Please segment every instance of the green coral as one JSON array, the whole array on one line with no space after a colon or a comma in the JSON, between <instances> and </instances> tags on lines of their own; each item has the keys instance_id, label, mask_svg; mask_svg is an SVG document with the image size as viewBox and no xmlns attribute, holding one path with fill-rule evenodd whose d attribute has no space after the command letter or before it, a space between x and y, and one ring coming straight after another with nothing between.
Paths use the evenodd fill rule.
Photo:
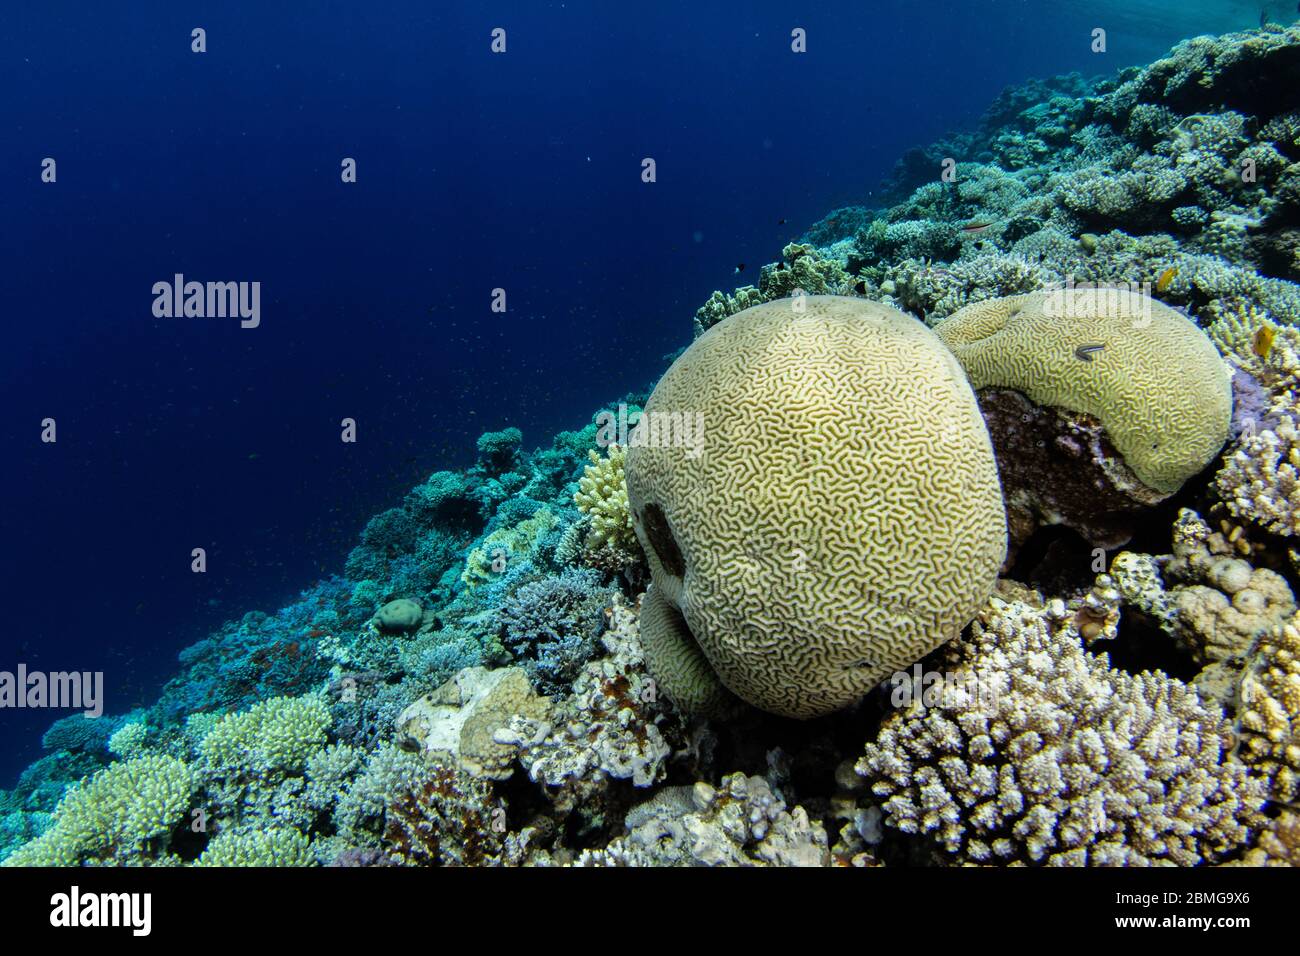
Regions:
<instances>
[{"instance_id":1,"label":"green coral","mask_svg":"<svg viewBox=\"0 0 1300 956\"><path fill-rule=\"evenodd\" d=\"M310 841L303 833L293 827L277 827L267 830L225 831L215 836L194 865L200 867L299 867L316 865Z\"/></svg>"},{"instance_id":2,"label":"green coral","mask_svg":"<svg viewBox=\"0 0 1300 956\"><path fill-rule=\"evenodd\" d=\"M145 744L148 734L148 729L145 724L138 722L124 723L109 739L108 748L110 752L120 757L127 758L138 754Z\"/></svg>"},{"instance_id":3,"label":"green coral","mask_svg":"<svg viewBox=\"0 0 1300 956\"><path fill-rule=\"evenodd\" d=\"M68 790L54 813L51 829L17 850L3 862L8 866L73 866L85 863L120 865L135 862L146 856L156 858L165 847L166 837L188 810L195 786L195 776L186 762L171 756L152 755L115 763Z\"/></svg>"},{"instance_id":4,"label":"green coral","mask_svg":"<svg viewBox=\"0 0 1300 956\"><path fill-rule=\"evenodd\" d=\"M201 743L199 750L209 768L215 771L233 769L264 775L276 772L301 773L309 758L325 744L327 730L331 723L331 715L325 700L317 694L299 697L277 697L255 705L246 712L226 715L216 722Z\"/></svg>"},{"instance_id":5,"label":"green coral","mask_svg":"<svg viewBox=\"0 0 1300 956\"><path fill-rule=\"evenodd\" d=\"M559 520L552 510L542 507L533 516L507 528L501 528L491 533L469 553L461 579L471 589L489 581L493 574L493 560L500 555L508 562L514 559L528 556L545 533L557 527Z\"/></svg>"}]
</instances>

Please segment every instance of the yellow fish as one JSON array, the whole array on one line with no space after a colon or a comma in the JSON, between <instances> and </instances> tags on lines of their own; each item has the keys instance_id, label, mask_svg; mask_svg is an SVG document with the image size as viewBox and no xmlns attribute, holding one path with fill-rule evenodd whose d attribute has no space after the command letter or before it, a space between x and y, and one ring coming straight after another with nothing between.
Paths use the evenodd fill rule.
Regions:
<instances>
[{"instance_id":1,"label":"yellow fish","mask_svg":"<svg viewBox=\"0 0 1300 956\"><path fill-rule=\"evenodd\" d=\"M1276 331L1272 325L1265 323L1258 328L1252 338L1252 349L1259 358L1267 358L1275 337Z\"/></svg>"},{"instance_id":2,"label":"yellow fish","mask_svg":"<svg viewBox=\"0 0 1300 956\"><path fill-rule=\"evenodd\" d=\"M1167 290L1179 271L1176 266L1171 266L1161 273L1156 283L1155 287L1156 291L1162 293Z\"/></svg>"}]
</instances>

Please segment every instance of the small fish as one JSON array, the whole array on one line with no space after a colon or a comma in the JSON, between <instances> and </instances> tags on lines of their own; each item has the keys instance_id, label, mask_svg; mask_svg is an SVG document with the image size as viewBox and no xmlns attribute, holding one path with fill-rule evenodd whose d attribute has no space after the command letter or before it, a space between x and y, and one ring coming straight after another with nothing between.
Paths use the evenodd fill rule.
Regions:
<instances>
[{"instance_id":1,"label":"small fish","mask_svg":"<svg viewBox=\"0 0 1300 956\"><path fill-rule=\"evenodd\" d=\"M783 261L776 266L777 271L782 271L786 269L786 263Z\"/></svg>"},{"instance_id":2,"label":"small fish","mask_svg":"<svg viewBox=\"0 0 1300 956\"><path fill-rule=\"evenodd\" d=\"M856 292L860 295L866 295L866 287L865 280L859 280L853 287Z\"/></svg>"},{"instance_id":3,"label":"small fish","mask_svg":"<svg viewBox=\"0 0 1300 956\"><path fill-rule=\"evenodd\" d=\"M745 263L744 262L737 264L735 269L735 273L738 274L744 271L745 267Z\"/></svg>"},{"instance_id":4,"label":"small fish","mask_svg":"<svg viewBox=\"0 0 1300 956\"><path fill-rule=\"evenodd\" d=\"M780 225L785 225L787 220L784 218L780 218L782 219L779 219L777 224Z\"/></svg>"},{"instance_id":5,"label":"small fish","mask_svg":"<svg viewBox=\"0 0 1300 956\"><path fill-rule=\"evenodd\" d=\"M1252 350L1259 358L1267 358L1275 338L1276 330L1272 325L1265 323L1255 332L1252 338Z\"/></svg>"},{"instance_id":6,"label":"small fish","mask_svg":"<svg viewBox=\"0 0 1300 956\"><path fill-rule=\"evenodd\" d=\"M987 231L996 223L992 221L975 221L962 227L962 233L963 237L967 237L981 234Z\"/></svg>"},{"instance_id":7,"label":"small fish","mask_svg":"<svg viewBox=\"0 0 1300 956\"><path fill-rule=\"evenodd\" d=\"M1075 350L1076 357L1081 360L1087 362L1093 361L1092 354L1104 350L1105 344L1090 344L1080 346Z\"/></svg>"},{"instance_id":8,"label":"small fish","mask_svg":"<svg viewBox=\"0 0 1300 956\"><path fill-rule=\"evenodd\" d=\"M1158 278L1155 286L1155 290L1162 293L1167 290L1172 283L1173 279L1178 275L1179 269L1175 266L1171 266L1164 270Z\"/></svg>"}]
</instances>

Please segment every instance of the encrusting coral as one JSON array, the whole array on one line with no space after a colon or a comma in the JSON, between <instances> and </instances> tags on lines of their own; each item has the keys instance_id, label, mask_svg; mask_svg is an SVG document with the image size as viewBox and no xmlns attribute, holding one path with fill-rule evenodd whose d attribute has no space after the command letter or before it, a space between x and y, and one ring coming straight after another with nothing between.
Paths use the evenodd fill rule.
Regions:
<instances>
[{"instance_id":1,"label":"encrusting coral","mask_svg":"<svg viewBox=\"0 0 1300 956\"><path fill-rule=\"evenodd\" d=\"M1069 865L1193 864L1218 860L1246 846L1252 831L1264 824L1259 812L1265 798L1263 781L1229 758L1231 730L1218 709L1204 706L1193 689L1157 671L1132 675L1109 668L1107 657L1083 650L1076 631L1047 613L1019 602L993 598L965 637L950 652L954 684L933 707L917 702L887 719L857 767L883 802L888 825L908 833L930 833L958 862Z\"/></svg>"},{"instance_id":2,"label":"encrusting coral","mask_svg":"<svg viewBox=\"0 0 1300 956\"><path fill-rule=\"evenodd\" d=\"M990 591L1005 552L1004 514L991 447L973 395L953 357L924 325L890 308L843 297L794 297L754 307L719 323L695 341L661 379L645 407L646 416L685 412L704 416L708 451L692 458L683 448L631 444L626 465L629 503L653 576L642 634L651 671L665 693L684 702L713 697L695 685L713 673L721 684L748 703L776 714L806 718L831 712L857 700L885 676L912 663L961 629Z\"/></svg>"},{"instance_id":3,"label":"encrusting coral","mask_svg":"<svg viewBox=\"0 0 1300 956\"><path fill-rule=\"evenodd\" d=\"M724 778L718 788L701 781L690 787L665 788L656 798L633 809L626 821L627 835L613 839L604 849L583 852L575 862L577 866L822 866L830 863L826 832L800 806L789 810L764 779L737 773Z\"/></svg>"},{"instance_id":4,"label":"encrusting coral","mask_svg":"<svg viewBox=\"0 0 1300 956\"><path fill-rule=\"evenodd\" d=\"M61 718L43 737L44 752L0 798L0 856L7 865L625 865L1164 864L1295 865L1300 858L1299 625L1291 588L1300 562L1300 198L1300 27L1189 39L1159 61L1106 78L1058 77L1008 88L974 128L907 153L872 205L837 209L760 269L756 285L715 293L695 314L695 337L654 393L631 391L605 408L703 416L697 443L657 445L653 427L624 439L606 412L530 451L515 427L481 435L470 468L436 471L366 523L340 574L317 582L279 610L239 615L180 654L180 667L153 705L115 716ZM1067 308L1124 285L1137 309L1043 323L1052 294ZM998 467L1018 553L999 583L1006 527ZM1199 479L1228 440L1213 483Z\"/></svg>"},{"instance_id":5,"label":"encrusting coral","mask_svg":"<svg viewBox=\"0 0 1300 956\"><path fill-rule=\"evenodd\" d=\"M1182 508L1173 524L1172 555L1152 556L1123 551L1112 560L1110 575L1128 604L1147 615L1201 666L1231 663L1231 670L1239 671L1244 656L1258 636L1291 617L1297 605L1286 579L1271 569L1253 567L1225 535L1212 529L1196 512Z\"/></svg>"}]
</instances>

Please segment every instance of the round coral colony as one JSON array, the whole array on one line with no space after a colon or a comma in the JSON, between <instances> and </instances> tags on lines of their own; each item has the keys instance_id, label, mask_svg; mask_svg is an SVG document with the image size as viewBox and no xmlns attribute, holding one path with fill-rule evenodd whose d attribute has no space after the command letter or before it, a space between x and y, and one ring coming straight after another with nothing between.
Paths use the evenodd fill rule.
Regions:
<instances>
[{"instance_id":1,"label":"round coral colony","mask_svg":"<svg viewBox=\"0 0 1300 956\"><path fill-rule=\"evenodd\" d=\"M892 673L909 666L960 631L992 591L1006 548L1005 518L993 451L975 399L957 362L929 328L893 308L846 296L807 296L772 301L741 311L708 330L674 363L653 391L626 457L626 476L634 526L649 561L652 579L641 617L649 670L682 709L717 714L739 699L768 712L796 718L814 718L852 704ZM700 414L705 428L702 454L667 441L673 420Z\"/></svg>"}]
</instances>

